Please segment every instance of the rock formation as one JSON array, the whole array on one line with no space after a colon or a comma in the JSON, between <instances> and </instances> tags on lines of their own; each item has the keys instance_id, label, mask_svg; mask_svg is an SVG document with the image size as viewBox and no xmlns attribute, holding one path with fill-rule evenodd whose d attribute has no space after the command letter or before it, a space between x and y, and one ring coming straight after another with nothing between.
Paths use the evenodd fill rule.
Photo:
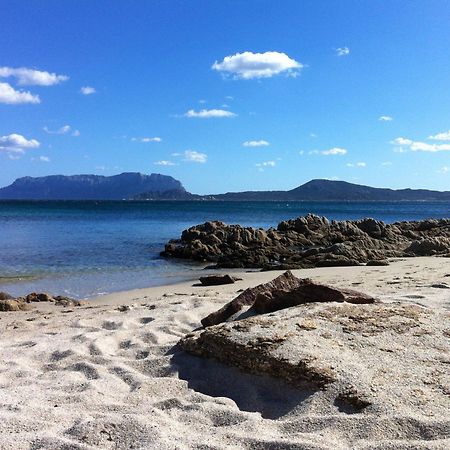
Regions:
<instances>
[{"instance_id":1,"label":"rock formation","mask_svg":"<svg viewBox=\"0 0 450 450\"><path fill-rule=\"evenodd\" d=\"M80 301L61 296L56 296L54 297L46 293L31 293L24 297L19 297L15 298L4 292L0 292L0 312L11 311L25 311L31 309L31 303L50 302L57 306L70 307L83 305Z\"/></svg>"},{"instance_id":2,"label":"rock formation","mask_svg":"<svg viewBox=\"0 0 450 450\"><path fill-rule=\"evenodd\" d=\"M366 409L377 414L400 411L407 416L426 406L431 408L430 415L450 411L447 395L450 378L448 370L448 318L430 309L416 305L378 302L364 294L318 285L307 280L298 280L300 285L282 293L262 285L247 294L256 294L256 305L264 295L262 312L271 312L267 314L233 317L230 321L189 333L178 343L182 348L193 355L214 359L247 372L280 378L289 384L311 393L321 389L337 410L347 413L357 413ZM295 283L294 277L288 273L272 284ZM292 307L291 300L297 293L297 297L307 301ZM309 298L303 287L307 287L313 295ZM278 302L288 299L283 305ZM277 305L269 304L274 299Z\"/></svg>"},{"instance_id":3,"label":"rock formation","mask_svg":"<svg viewBox=\"0 0 450 450\"><path fill-rule=\"evenodd\" d=\"M386 259L396 257L441 255L450 257L450 219L441 219L388 224L372 219L367 219L352 221L330 221L326 218L310 214L304 217L281 222L276 229L272 228L267 230L237 225L227 225L222 222L209 222L189 228L183 232L180 240L173 240L166 244L161 256L189 259L206 262L214 262L219 268L243 268L282 269L303 268L327 266L347 266L363 264L386 264Z\"/></svg>"},{"instance_id":4,"label":"rock formation","mask_svg":"<svg viewBox=\"0 0 450 450\"><path fill-rule=\"evenodd\" d=\"M227 274L223 275L212 275L204 277L200 277L199 279L202 285L206 286L210 286L228 284L232 284L236 282L237 281L242 280L242 278L231 276Z\"/></svg>"}]
</instances>

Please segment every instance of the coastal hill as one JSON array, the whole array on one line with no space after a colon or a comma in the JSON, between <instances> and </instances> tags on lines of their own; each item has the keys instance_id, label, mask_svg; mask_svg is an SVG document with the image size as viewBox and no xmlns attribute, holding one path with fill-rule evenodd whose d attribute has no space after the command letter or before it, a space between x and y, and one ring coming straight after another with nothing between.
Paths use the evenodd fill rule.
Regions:
<instances>
[{"instance_id":1,"label":"coastal hill","mask_svg":"<svg viewBox=\"0 0 450 450\"><path fill-rule=\"evenodd\" d=\"M143 192L152 192L156 199L160 193L175 191L180 195L186 191L180 182L172 177L158 174L147 175L139 173L124 173L114 176L84 175L67 176L59 175L41 177L25 177L17 179L9 186L0 189L0 199L48 200L117 200L128 199Z\"/></svg>"},{"instance_id":2,"label":"coastal hill","mask_svg":"<svg viewBox=\"0 0 450 450\"><path fill-rule=\"evenodd\" d=\"M114 176L87 175L32 177L19 178L9 186L0 189L0 199L18 200L199 200L242 201L450 201L450 191L436 191L421 189L403 189L397 190L385 188L377 188L340 181L321 179L312 180L300 186L288 191L258 191L230 192L222 194L201 195L193 194L185 190L181 182L169 176L158 174L147 175L139 173L124 173Z\"/></svg>"},{"instance_id":3,"label":"coastal hill","mask_svg":"<svg viewBox=\"0 0 450 450\"><path fill-rule=\"evenodd\" d=\"M340 181L336 181L323 179L316 179L308 182L298 187L288 191L260 191L232 192L223 194L208 196L217 200L240 201L246 201L250 200L257 201L427 201L450 200L450 192L446 191L445 192L419 189L404 189L396 190L384 188L377 188Z\"/></svg>"}]
</instances>

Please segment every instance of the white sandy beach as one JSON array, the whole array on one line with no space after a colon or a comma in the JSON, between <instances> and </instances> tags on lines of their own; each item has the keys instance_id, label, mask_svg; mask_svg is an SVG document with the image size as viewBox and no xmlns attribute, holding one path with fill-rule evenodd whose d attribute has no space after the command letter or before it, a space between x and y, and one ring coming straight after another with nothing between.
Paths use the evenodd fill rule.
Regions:
<instances>
[{"instance_id":1,"label":"white sandy beach","mask_svg":"<svg viewBox=\"0 0 450 450\"><path fill-rule=\"evenodd\" d=\"M320 401L304 402L294 389L270 378L245 374L217 363L187 355L173 348L182 336L200 326L200 319L235 297L238 290L272 280L280 272L241 273L243 280L231 285L212 287L193 287L194 282L118 293L91 300L77 308L63 308L48 304L39 304L33 311L0 313L0 327L2 339L0 366L0 448L5 450L38 449L360 449L450 449L448 422L450 406L438 416L424 407L412 416L401 410L382 417L367 413L349 414L325 407ZM450 309L450 290L444 286L450 283L450 259L425 257L395 261L385 267L355 267L296 270L295 275L341 287L350 287L375 296L386 302L399 301L417 304L434 310L448 320ZM448 346L444 351L450 363Z\"/></svg>"}]
</instances>

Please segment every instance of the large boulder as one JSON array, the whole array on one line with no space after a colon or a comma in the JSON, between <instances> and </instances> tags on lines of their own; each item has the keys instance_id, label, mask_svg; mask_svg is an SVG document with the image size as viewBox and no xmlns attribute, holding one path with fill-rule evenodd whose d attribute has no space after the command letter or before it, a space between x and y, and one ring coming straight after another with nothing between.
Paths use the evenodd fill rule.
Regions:
<instances>
[{"instance_id":1,"label":"large boulder","mask_svg":"<svg viewBox=\"0 0 450 450\"><path fill-rule=\"evenodd\" d=\"M296 387L319 392L323 402L329 402L329 414L340 412L355 413L365 410L378 415L398 413L407 416L417 417L425 408L429 416L450 417L450 406L447 389L450 384L450 374L448 369L448 317L417 305L372 303L366 304L312 302L266 314L228 322L189 333L179 343L184 350L196 356L214 359L247 372L279 378Z\"/></svg>"}]
</instances>

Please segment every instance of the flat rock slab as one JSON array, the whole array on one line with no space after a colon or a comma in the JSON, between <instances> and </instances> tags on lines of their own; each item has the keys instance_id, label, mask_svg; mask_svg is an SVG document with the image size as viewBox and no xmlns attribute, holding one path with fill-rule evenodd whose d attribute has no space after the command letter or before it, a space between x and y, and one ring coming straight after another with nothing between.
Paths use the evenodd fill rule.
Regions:
<instances>
[{"instance_id":1,"label":"flat rock slab","mask_svg":"<svg viewBox=\"0 0 450 450\"><path fill-rule=\"evenodd\" d=\"M450 334L449 315L439 314L422 307L397 303L385 304L309 303L267 314L214 326L188 334L180 342L181 347L191 354L214 359L247 372L274 376L298 387L326 391L338 409L347 412L358 412L366 409L379 413L396 411L400 414L416 414L425 409L429 415L450 416L450 357L449 348Z\"/></svg>"},{"instance_id":2,"label":"flat rock slab","mask_svg":"<svg viewBox=\"0 0 450 450\"><path fill-rule=\"evenodd\" d=\"M200 277L199 280L203 286L211 286L228 284L232 284L238 281L242 280L242 278L231 276L227 274L223 275L212 275L204 277Z\"/></svg>"}]
</instances>

